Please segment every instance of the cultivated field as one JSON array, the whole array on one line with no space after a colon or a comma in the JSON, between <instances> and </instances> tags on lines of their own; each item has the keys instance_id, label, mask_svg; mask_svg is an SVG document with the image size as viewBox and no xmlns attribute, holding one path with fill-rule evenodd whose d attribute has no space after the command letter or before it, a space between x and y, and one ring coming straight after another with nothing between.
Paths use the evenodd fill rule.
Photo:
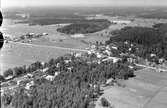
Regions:
<instances>
[{"instance_id":1,"label":"cultivated field","mask_svg":"<svg viewBox=\"0 0 167 108\"><path fill-rule=\"evenodd\" d=\"M111 104L113 107L114 108L166 108L167 104L166 101L167 103L167 73L158 73L153 70L149 69L143 69L135 72L136 76L135 78L130 79L126 81L120 81L118 82L122 85L124 85L127 87L120 87L116 86L112 87L107 87L103 88L104 90L104 94L100 97L105 97ZM96 108L101 108L100 100L99 98L96 104Z\"/></svg>"}]
</instances>

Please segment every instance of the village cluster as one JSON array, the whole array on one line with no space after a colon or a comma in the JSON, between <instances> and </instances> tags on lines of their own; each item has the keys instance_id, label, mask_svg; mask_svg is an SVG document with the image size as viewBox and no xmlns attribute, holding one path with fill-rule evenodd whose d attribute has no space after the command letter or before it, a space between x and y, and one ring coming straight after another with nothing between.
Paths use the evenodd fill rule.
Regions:
<instances>
[{"instance_id":1,"label":"village cluster","mask_svg":"<svg viewBox=\"0 0 167 108\"><path fill-rule=\"evenodd\" d=\"M32 42L33 39L40 38L40 37L48 35L48 33L29 33L22 35L19 37L10 38L12 37L10 36L8 36L8 35L4 37L7 44L9 42L7 41L20 42L24 43L28 43Z\"/></svg>"},{"instance_id":2,"label":"village cluster","mask_svg":"<svg viewBox=\"0 0 167 108\"><path fill-rule=\"evenodd\" d=\"M71 60L73 55L76 58L82 58L86 60L88 64L93 62L94 63L100 64L103 62L111 62L116 63L125 59L126 57L126 62L130 63L129 64L129 68L132 69L136 69L136 66L154 69L158 71L159 72L167 72L166 65L167 61L164 59L163 58L159 59L159 64L156 64L152 62L149 62L146 58L146 61L139 57L137 57L133 54L125 53L116 53L119 55L116 55L112 52L119 52L118 46L114 44L106 45L100 44L102 45L97 44L93 44L88 48L86 48L87 52L85 53L80 53L82 52L76 53L75 53L63 56L64 58L64 62L68 71L70 71L74 68L69 65L69 63L73 60ZM45 64L45 62L41 62L43 68L44 67L44 68L36 70L35 72L31 73L29 73L19 78L13 78L13 76L10 76L6 78L7 82L4 82L0 85L3 87L5 88L1 89L2 94L4 90L9 89L14 89L15 87L24 86L28 91L34 84L33 78L42 77L48 80L53 81L56 76L60 74L60 71L57 71L53 74L55 75L48 75L47 72L48 71L50 67L48 67L44 66ZM130 44L128 50L131 51L133 46L133 44ZM55 64L57 65L52 65L58 68L60 67L60 63ZM157 55L153 54L150 54L151 57L155 57ZM34 34L25 35L29 37L30 37ZM124 44L129 44L128 42L124 42ZM47 34L42 34L45 35ZM91 61L90 59L91 56ZM14 80L11 80L12 79Z\"/></svg>"}]
</instances>

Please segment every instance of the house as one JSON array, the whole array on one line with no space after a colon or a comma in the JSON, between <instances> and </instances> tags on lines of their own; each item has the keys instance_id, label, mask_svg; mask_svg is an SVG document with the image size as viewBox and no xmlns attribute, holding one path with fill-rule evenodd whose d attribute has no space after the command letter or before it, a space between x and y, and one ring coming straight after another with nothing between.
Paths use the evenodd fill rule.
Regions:
<instances>
[{"instance_id":1,"label":"house","mask_svg":"<svg viewBox=\"0 0 167 108\"><path fill-rule=\"evenodd\" d=\"M82 53L77 53L76 52L75 57L81 57L82 55Z\"/></svg>"},{"instance_id":2,"label":"house","mask_svg":"<svg viewBox=\"0 0 167 108\"><path fill-rule=\"evenodd\" d=\"M60 72L55 72L54 76L56 76L60 74Z\"/></svg>"},{"instance_id":3,"label":"house","mask_svg":"<svg viewBox=\"0 0 167 108\"><path fill-rule=\"evenodd\" d=\"M125 45L129 44L128 41L125 41L124 44L127 44Z\"/></svg>"},{"instance_id":4,"label":"house","mask_svg":"<svg viewBox=\"0 0 167 108\"><path fill-rule=\"evenodd\" d=\"M27 83L25 89L29 90L31 86L32 87L34 85L34 81L30 81L32 82Z\"/></svg>"},{"instance_id":5,"label":"house","mask_svg":"<svg viewBox=\"0 0 167 108\"><path fill-rule=\"evenodd\" d=\"M91 48L92 49L96 49L96 45L92 45Z\"/></svg>"},{"instance_id":6,"label":"house","mask_svg":"<svg viewBox=\"0 0 167 108\"><path fill-rule=\"evenodd\" d=\"M41 62L41 65L44 66L45 66L45 62Z\"/></svg>"},{"instance_id":7,"label":"house","mask_svg":"<svg viewBox=\"0 0 167 108\"><path fill-rule=\"evenodd\" d=\"M93 49L90 50L91 54L95 53L94 54L97 52Z\"/></svg>"},{"instance_id":8,"label":"house","mask_svg":"<svg viewBox=\"0 0 167 108\"><path fill-rule=\"evenodd\" d=\"M161 64L166 61L165 60L164 58L160 58L159 61L160 65Z\"/></svg>"},{"instance_id":9,"label":"house","mask_svg":"<svg viewBox=\"0 0 167 108\"><path fill-rule=\"evenodd\" d=\"M5 80L9 80L13 78L13 76L11 75L7 77L6 76Z\"/></svg>"},{"instance_id":10,"label":"house","mask_svg":"<svg viewBox=\"0 0 167 108\"><path fill-rule=\"evenodd\" d=\"M130 69L134 69L134 67L130 65L128 66Z\"/></svg>"},{"instance_id":11,"label":"house","mask_svg":"<svg viewBox=\"0 0 167 108\"><path fill-rule=\"evenodd\" d=\"M56 76L49 75L48 74L45 78L50 81L53 81L55 77Z\"/></svg>"},{"instance_id":12,"label":"house","mask_svg":"<svg viewBox=\"0 0 167 108\"><path fill-rule=\"evenodd\" d=\"M131 44L131 48L132 47L135 45Z\"/></svg>"},{"instance_id":13,"label":"house","mask_svg":"<svg viewBox=\"0 0 167 108\"><path fill-rule=\"evenodd\" d=\"M102 58L102 54L98 53L96 53L97 57L98 58Z\"/></svg>"},{"instance_id":14,"label":"house","mask_svg":"<svg viewBox=\"0 0 167 108\"><path fill-rule=\"evenodd\" d=\"M132 48L127 49L130 51L132 51Z\"/></svg>"},{"instance_id":15,"label":"house","mask_svg":"<svg viewBox=\"0 0 167 108\"><path fill-rule=\"evenodd\" d=\"M128 20L115 20L111 22L114 22L112 23L119 24L128 24L132 22Z\"/></svg>"},{"instance_id":16,"label":"house","mask_svg":"<svg viewBox=\"0 0 167 108\"><path fill-rule=\"evenodd\" d=\"M48 35L48 33L42 33L43 36Z\"/></svg>"},{"instance_id":17,"label":"house","mask_svg":"<svg viewBox=\"0 0 167 108\"><path fill-rule=\"evenodd\" d=\"M13 42L17 42L21 40L17 38L15 38L14 37Z\"/></svg>"},{"instance_id":18,"label":"house","mask_svg":"<svg viewBox=\"0 0 167 108\"><path fill-rule=\"evenodd\" d=\"M119 47L113 46L110 48L117 50L119 49L117 48Z\"/></svg>"},{"instance_id":19,"label":"house","mask_svg":"<svg viewBox=\"0 0 167 108\"><path fill-rule=\"evenodd\" d=\"M34 35L36 34L34 33L29 33L29 35L33 36Z\"/></svg>"},{"instance_id":20,"label":"house","mask_svg":"<svg viewBox=\"0 0 167 108\"><path fill-rule=\"evenodd\" d=\"M68 67L68 69L67 67L68 71L70 71L71 72L73 68L74 67Z\"/></svg>"},{"instance_id":21,"label":"house","mask_svg":"<svg viewBox=\"0 0 167 108\"><path fill-rule=\"evenodd\" d=\"M17 83L17 85L20 85L21 80L18 80Z\"/></svg>"},{"instance_id":22,"label":"house","mask_svg":"<svg viewBox=\"0 0 167 108\"><path fill-rule=\"evenodd\" d=\"M154 53L150 54L150 57L156 57L156 54L152 54Z\"/></svg>"},{"instance_id":23,"label":"house","mask_svg":"<svg viewBox=\"0 0 167 108\"><path fill-rule=\"evenodd\" d=\"M71 62L71 60L65 60L63 61L67 64Z\"/></svg>"},{"instance_id":24,"label":"house","mask_svg":"<svg viewBox=\"0 0 167 108\"><path fill-rule=\"evenodd\" d=\"M99 60L96 62L99 64L101 64L101 61Z\"/></svg>"},{"instance_id":25,"label":"house","mask_svg":"<svg viewBox=\"0 0 167 108\"><path fill-rule=\"evenodd\" d=\"M106 49L110 49L111 51L111 48L117 50L118 48L116 44L112 43L111 42L110 46L107 46Z\"/></svg>"},{"instance_id":26,"label":"house","mask_svg":"<svg viewBox=\"0 0 167 108\"><path fill-rule=\"evenodd\" d=\"M33 76L33 75L28 73L26 76L29 78L32 78Z\"/></svg>"},{"instance_id":27,"label":"house","mask_svg":"<svg viewBox=\"0 0 167 108\"><path fill-rule=\"evenodd\" d=\"M115 79L111 78L107 80L105 84L106 86L112 84L113 84L114 80Z\"/></svg>"},{"instance_id":28,"label":"house","mask_svg":"<svg viewBox=\"0 0 167 108\"><path fill-rule=\"evenodd\" d=\"M105 53L109 56L113 55L112 54L112 52L108 50L105 50L104 53Z\"/></svg>"},{"instance_id":29,"label":"house","mask_svg":"<svg viewBox=\"0 0 167 108\"><path fill-rule=\"evenodd\" d=\"M33 38L34 37L34 33L27 33L25 36L25 38Z\"/></svg>"},{"instance_id":30,"label":"house","mask_svg":"<svg viewBox=\"0 0 167 108\"><path fill-rule=\"evenodd\" d=\"M46 72L49 68L47 67L43 69L42 72Z\"/></svg>"},{"instance_id":31,"label":"house","mask_svg":"<svg viewBox=\"0 0 167 108\"><path fill-rule=\"evenodd\" d=\"M30 39L28 39L28 43L31 43L33 41Z\"/></svg>"},{"instance_id":32,"label":"house","mask_svg":"<svg viewBox=\"0 0 167 108\"><path fill-rule=\"evenodd\" d=\"M106 50L111 50L109 45L107 45L106 48Z\"/></svg>"},{"instance_id":33,"label":"house","mask_svg":"<svg viewBox=\"0 0 167 108\"><path fill-rule=\"evenodd\" d=\"M108 61L112 60L114 64L115 63L117 63L120 59L121 61L121 58L113 57L108 57L102 60L104 63L104 61Z\"/></svg>"},{"instance_id":34,"label":"house","mask_svg":"<svg viewBox=\"0 0 167 108\"><path fill-rule=\"evenodd\" d=\"M130 54L126 53L121 53L120 56L128 56Z\"/></svg>"},{"instance_id":35,"label":"house","mask_svg":"<svg viewBox=\"0 0 167 108\"><path fill-rule=\"evenodd\" d=\"M101 45L97 47L102 51L106 50L106 47L104 45Z\"/></svg>"},{"instance_id":36,"label":"house","mask_svg":"<svg viewBox=\"0 0 167 108\"><path fill-rule=\"evenodd\" d=\"M91 55L93 53L91 51L87 51L88 55Z\"/></svg>"},{"instance_id":37,"label":"house","mask_svg":"<svg viewBox=\"0 0 167 108\"><path fill-rule=\"evenodd\" d=\"M89 84L89 87L97 88L98 86L95 84Z\"/></svg>"},{"instance_id":38,"label":"house","mask_svg":"<svg viewBox=\"0 0 167 108\"><path fill-rule=\"evenodd\" d=\"M129 57L131 58L127 58L127 61L130 63L135 63L136 59Z\"/></svg>"}]
</instances>

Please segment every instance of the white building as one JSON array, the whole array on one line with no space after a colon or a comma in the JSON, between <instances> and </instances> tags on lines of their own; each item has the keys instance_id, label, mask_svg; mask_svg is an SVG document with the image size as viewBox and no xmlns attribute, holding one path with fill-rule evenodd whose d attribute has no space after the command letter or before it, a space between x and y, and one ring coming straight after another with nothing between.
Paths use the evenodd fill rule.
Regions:
<instances>
[{"instance_id":1,"label":"white building","mask_svg":"<svg viewBox=\"0 0 167 108\"><path fill-rule=\"evenodd\" d=\"M61 72L55 72L54 76L58 76L60 73Z\"/></svg>"},{"instance_id":2,"label":"white building","mask_svg":"<svg viewBox=\"0 0 167 108\"><path fill-rule=\"evenodd\" d=\"M129 51L132 51L132 48L129 48Z\"/></svg>"},{"instance_id":3,"label":"white building","mask_svg":"<svg viewBox=\"0 0 167 108\"><path fill-rule=\"evenodd\" d=\"M42 72L46 72L49 68L47 67L43 69Z\"/></svg>"},{"instance_id":4,"label":"white building","mask_svg":"<svg viewBox=\"0 0 167 108\"><path fill-rule=\"evenodd\" d=\"M71 35L71 37L76 38L81 38L85 37L84 34L73 34L75 35Z\"/></svg>"},{"instance_id":5,"label":"white building","mask_svg":"<svg viewBox=\"0 0 167 108\"><path fill-rule=\"evenodd\" d=\"M74 67L68 67L67 69L71 72L73 68Z\"/></svg>"},{"instance_id":6,"label":"white building","mask_svg":"<svg viewBox=\"0 0 167 108\"><path fill-rule=\"evenodd\" d=\"M115 20L111 22L114 22L112 23L121 24L128 24L132 22L128 20Z\"/></svg>"},{"instance_id":7,"label":"white building","mask_svg":"<svg viewBox=\"0 0 167 108\"><path fill-rule=\"evenodd\" d=\"M32 78L33 76L33 75L29 73L26 75L28 78Z\"/></svg>"},{"instance_id":8,"label":"white building","mask_svg":"<svg viewBox=\"0 0 167 108\"><path fill-rule=\"evenodd\" d=\"M58 69L60 67L60 63L57 63L56 66Z\"/></svg>"},{"instance_id":9,"label":"white building","mask_svg":"<svg viewBox=\"0 0 167 108\"><path fill-rule=\"evenodd\" d=\"M115 46L113 46L110 48L117 50L119 49Z\"/></svg>"},{"instance_id":10,"label":"white building","mask_svg":"<svg viewBox=\"0 0 167 108\"><path fill-rule=\"evenodd\" d=\"M96 45L91 45L91 49L96 49Z\"/></svg>"},{"instance_id":11,"label":"white building","mask_svg":"<svg viewBox=\"0 0 167 108\"><path fill-rule=\"evenodd\" d=\"M124 44L127 44L125 45L129 44L128 41L125 41Z\"/></svg>"},{"instance_id":12,"label":"white building","mask_svg":"<svg viewBox=\"0 0 167 108\"><path fill-rule=\"evenodd\" d=\"M130 65L128 66L130 69L134 69L134 67Z\"/></svg>"},{"instance_id":13,"label":"white building","mask_svg":"<svg viewBox=\"0 0 167 108\"><path fill-rule=\"evenodd\" d=\"M43 36L48 35L48 33L42 33Z\"/></svg>"},{"instance_id":14,"label":"white building","mask_svg":"<svg viewBox=\"0 0 167 108\"><path fill-rule=\"evenodd\" d=\"M65 60L63 61L67 64L71 62L71 60Z\"/></svg>"},{"instance_id":15,"label":"white building","mask_svg":"<svg viewBox=\"0 0 167 108\"><path fill-rule=\"evenodd\" d=\"M17 83L17 85L20 85L21 80L18 80Z\"/></svg>"},{"instance_id":16,"label":"white building","mask_svg":"<svg viewBox=\"0 0 167 108\"><path fill-rule=\"evenodd\" d=\"M150 57L155 57L156 55L157 54L152 54L154 53L150 54Z\"/></svg>"},{"instance_id":17,"label":"white building","mask_svg":"<svg viewBox=\"0 0 167 108\"><path fill-rule=\"evenodd\" d=\"M87 51L87 52L89 55L93 53L91 51Z\"/></svg>"},{"instance_id":18,"label":"white building","mask_svg":"<svg viewBox=\"0 0 167 108\"><path fill-rule=\"evenodd\" d=\"M102 58L102 55L100 53L96 53L97 57L98 58Z\"/></svg>"},{"instance_id":19,"label":"white building","mask_svg":"<svg viewBox=\"0 0 167 108\"><path fill-rule=\"evenodd\" d=\"M14 77L10 75L11 76L9 76L4 79L9 80L13 78Z\"/></svg>"},{"instance_id":20,"label":"white building","mask_svg":"<svg viewBox=\"0 0 167 108\"><path fill-rule=\"evenodd\" d=\"M117 63L120 59L121 61L121 58L113 57L107 57L107 58L102 60L104 63L104 61L108 61L112 60L114 62L112 63Z\"/></svg>"},{"instance_id":21,"label":"white building","mask_svg":"<svg viewBox=\"0 0 167 108\"><path fill-rule=\"evenodd\" d=\"M34 81L30 81L32 82L27 83L25 89L29 90L31 86L35 85L34 84Z\"/></svg>"},{"instance_id":22,"label":"white building","mask_svg":"<svg viewBox=\"0 0 167 108\"><path fill-rule=\"evenodd\" d=\"M77 53L76 52L75 57L81 57L82 55L82 53Z\"/></svg>"},{"instance_id":23,"label":"white building","mask_svg":"<svg viewBox=\"0 0 167 108\"><path fill-rule=\"evenodd\" d=\"M106 50L111 50L109 45L107 45L106 48Z\"/></svg>"},{"instance_id":24,"label":"white building","mask_svg":"<svg viewBox=\"0 0 167 108\"><path fill-rule=\"evenodd\" d=\"M165 60L164 58L160 58L159 61L160 65L161 64L166 61Z\"/></svg>"},{"instance_id":25,"label":"white building","mask_svg":"<svg viewBox=\"0 0 167 108\"><path fill-rule=\"evenodd\" d=\"M115 79L111 78L107 80L105 84L107 85L111 84L114 80Z\"/></svg>"},{"instance_id":26,"label":"white building","mask_svg":"<svg viewBox=\"0 0 167 108\"><path fill-rule=\"evenodd\" d=\"M53 81L55 77L56 76L49 75L48 74L45 78L50 81Z\"/></svg>"},{"instance_id":27,"label":"white building","mask_svg":"<svg viewBox=\"0 0 167 108\"><path fill-rule=\"evenodd\" d=\"M108 50L103 51L109 56L113 55L112 54L112 52Z\"/></svg>"}]
</instances>

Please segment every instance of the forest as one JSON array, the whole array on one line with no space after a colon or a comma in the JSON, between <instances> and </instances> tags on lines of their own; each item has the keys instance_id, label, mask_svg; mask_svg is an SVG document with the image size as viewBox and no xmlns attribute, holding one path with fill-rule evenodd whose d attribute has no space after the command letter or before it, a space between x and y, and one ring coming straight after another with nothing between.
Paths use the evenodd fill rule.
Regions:
<instances>
[{"instance_id":1,"label":"forest","mask_svg":"<svg viewBox=\"0 0 167 108\"><path fill-rule=\"evenodd\" d=\"M75 58L74 56L70 56L72 61L70 63L66 63L63 61L67 58L65 57L60 57L56 59L52 59L47 63L44 65L50 68L49 69L46 73L50 75L53 75L56 71L60 71L60 74L52 81L46 80L46 79L42 77L34 78L34 81L35 85L29 90L28 91L23 87L22 86L18 87L14 95L9 94L5 94L2 98L2 102L6 107L10 105L14 108L94 108L94 102L102 92L100 89L101 84L105 84L106 80L110 78L117 79L127 79L134 76L133 70L132 70L128 67L128 63L120 61L117 63L113 63L112 61L99 64L93 62L89 64L82 58ZM41 68L40 62L37 62L27 68L22 67L23 69L18 71L17 72L15 67L14 75L19 75L24 74L29 72L33 73L36 69ZM55 67L57 63L59 63L59 67ZM68 67L72 67L71 71L70 69L69 71Z\"/></svg>"},{"instance_id":2,"label":"forest","mask_svg":"<svg viewBox=\"0 0 167 108\"><path fill-rule=\"evenodd\" d=\"M93 20L86 20L79 22L74 23L61 28L58 28L57 31L68 34L82 34L93 33L99 31L100 31L109 27L111 23L110 22L110 21L103 19L95 19Z\"/></svg>"},{"instance_id":3,"label":"forest","mask_svg":"<svg viewBox=\"0 0 167 108\"><path fill-rule=\"evenodd\" d=\"M120 30L113 31L111 34L115 36L111 37L107 42L106 40L106 44L110 44L114 42L119 43L118 45L120 48L118 49L122 51L119 52L128 52L127 48L132 48L132 51L129 53L132 53L136 55L144 58L151 59L150 56L150 54L156 54L156 58L155 59L157 60L161 58L165 58L167 61L167 24L163 24L162 23L158 24L154 24L152 28L140 27L126 27ZM128 45L126 45L123 43L126 42L131 43ZM133 44L133 47L129 45L131 44Z\"/></svg>"}]
</instances>

